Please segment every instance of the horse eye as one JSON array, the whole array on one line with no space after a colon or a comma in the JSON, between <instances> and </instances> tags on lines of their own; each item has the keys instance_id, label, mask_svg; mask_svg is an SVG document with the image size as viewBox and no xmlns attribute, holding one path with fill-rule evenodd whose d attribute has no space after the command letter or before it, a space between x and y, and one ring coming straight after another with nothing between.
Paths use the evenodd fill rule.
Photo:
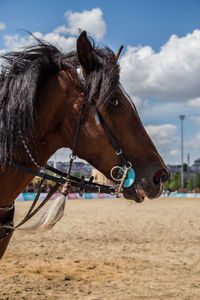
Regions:
<instances>
[{"instance_id":1,"label":"horse eye","mask_svg":"<svg viewBox=\"0 0 200 300\"><path fill-rule=\"evenodd\" d=\"M109 104L116 106L118 106L120 103L118 99L117 98L113 98L113 99L109 101Z\"/></svg>"}]
</instances>

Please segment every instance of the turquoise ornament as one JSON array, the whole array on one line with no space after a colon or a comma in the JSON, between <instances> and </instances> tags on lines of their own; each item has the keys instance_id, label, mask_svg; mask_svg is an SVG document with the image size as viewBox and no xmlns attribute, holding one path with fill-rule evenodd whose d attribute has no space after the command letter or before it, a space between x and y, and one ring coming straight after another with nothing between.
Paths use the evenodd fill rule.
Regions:
<instances>
[{"instance_id":1,"label":"turquoise ornament","mask_svg":"<svg viewBox=\"0 0 200 300\"><path fill-rule=\"evenodd\" d=\"M123 187L127 188L129 187L134 183L135 179L135 172L133 168L129 168L127 172L126 178L125 179L122 185ZM126 166L124 166L120 168L118 172L118 173L121 177L123 176L123 172L126 168Z\"/></svg>"}]
</instances>

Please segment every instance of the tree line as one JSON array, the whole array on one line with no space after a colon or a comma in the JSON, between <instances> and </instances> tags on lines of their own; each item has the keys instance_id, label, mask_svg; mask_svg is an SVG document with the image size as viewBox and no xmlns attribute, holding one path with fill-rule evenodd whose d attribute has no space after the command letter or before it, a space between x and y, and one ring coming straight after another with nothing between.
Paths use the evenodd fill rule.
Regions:
<instances>
[{"instance_id":1,"label":"tree line","mask_svg":"<svg viewBox=\"0 0 200 300\"><path fill-rule=\"evenodd\" d=\"M172 174L172 175L169 182L165 183L164 188L166 190L172 191L179 190L181 187L181 173L176 173L178 174ZM195 177L194 177L191 175L188 179L188 181L184 184L185 188L189 191L191 191L197 188L200 188L200 173L197 173Z\"/></svg>"}]
</instances>

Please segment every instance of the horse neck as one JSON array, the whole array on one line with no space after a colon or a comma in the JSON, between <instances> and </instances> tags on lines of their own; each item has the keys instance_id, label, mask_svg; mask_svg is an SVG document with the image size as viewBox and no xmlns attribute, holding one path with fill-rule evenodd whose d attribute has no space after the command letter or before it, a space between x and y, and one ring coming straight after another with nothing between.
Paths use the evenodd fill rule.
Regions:
<instances>
[{"instance_id":1,"label":"horse neck","mask_svg":"<svg viewBox=\"0 0 200 300\"><path fill-rule=\"evenodd\" d=\"M36 147L32 154L35 159L40 165L44 165L47 161L59 148L66 147L71 147L72 143L73 131L75 126L73 120L73 114L70 107L70 100L72 97L72 90L67 83L69 81L68 74L62 71L61 71L49 81L41 92L39 99L39 116L38 123L36 126L38 134L36 137ZM11 167L7 167L1 171L0 176L1 187L0 206L10 206L16 198L24 189L34 176L23 172ZM16 162L33 169L38 170L33 164L27 154L23 146L15 150L20 153L20 159ZM65 130L64 138L63 135L63 131Z\"/></svg>"}]
</instances>

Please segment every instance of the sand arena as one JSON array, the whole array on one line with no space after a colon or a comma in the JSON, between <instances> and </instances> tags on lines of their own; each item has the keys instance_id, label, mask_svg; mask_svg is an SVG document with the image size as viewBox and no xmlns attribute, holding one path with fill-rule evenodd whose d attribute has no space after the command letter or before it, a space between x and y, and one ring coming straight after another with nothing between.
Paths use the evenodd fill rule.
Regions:
<instances>
[{"instance_id":1,"label":"sand arena","mask_svg":"<svg viewBox=\"0 0 200 300\"><path fill-rule=\"evenodd\" d=\"M106 299L120 300L145 299L163 299L200 300L200 199L183 199L161 198L157 200L146 200L141 205L122 199L82 200L68 200L64 218L50 231L33 235L16 232L3 259L0 263L0 300L27 299L60 299L81 299L95 300ZM22 217L30 205L30 202L16 202L16 221Z\"/></svg>"}]
</instances>

